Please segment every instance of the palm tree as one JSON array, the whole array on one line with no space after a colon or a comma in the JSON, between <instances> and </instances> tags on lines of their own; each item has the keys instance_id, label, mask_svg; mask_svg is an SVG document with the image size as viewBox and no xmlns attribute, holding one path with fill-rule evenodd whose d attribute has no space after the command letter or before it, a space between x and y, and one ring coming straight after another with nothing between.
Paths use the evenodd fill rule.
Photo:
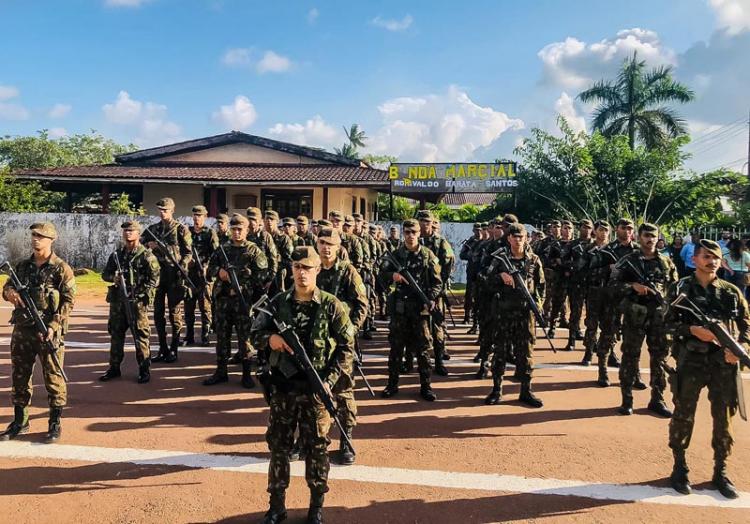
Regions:
<instances>
[{"instance_id":1,"label":"palm tree","mask_svg":"<svg viewBox=\"0 0 750 524\"><path fill-rule=\"evenodd\" d=\"M360 130L357 123L351 125L350 129L348 130L344 127L345 134L351 145L355 148L363 147L365 146L365 142L368 138L363 130Z\"/></svg>"},{"instance_id":2,"label":"palm tree","mask_svg":"<svg viewBox=\"0 0 750 524\"><path fill-rule=\"evenodd\" d=\"M650 149L664 142L667 137L674 138L687 132L686 123L674 110L660 104L674 101L685 103L694 99L694 92L673 79L671 66L660 66L649 71L645 70L645 61L638 61L635 51L632 57L626 58L615 83L601 80L577 96L583 102L600 102L593 115L592 127L606 136L627 134L631 149L635 146L636 137Z\"/></svg>"},{"instance_id":3,"label":"palm tree","mask_svg":"<svg viewBox=\"0 0 750 524\"><path fill-rule=\"evenodd\" d=\"M340 156L351 159L358 159L357 149L350 143L344 143L341 148L334 148L335 153Z\"/></svg>"}]
</instances>

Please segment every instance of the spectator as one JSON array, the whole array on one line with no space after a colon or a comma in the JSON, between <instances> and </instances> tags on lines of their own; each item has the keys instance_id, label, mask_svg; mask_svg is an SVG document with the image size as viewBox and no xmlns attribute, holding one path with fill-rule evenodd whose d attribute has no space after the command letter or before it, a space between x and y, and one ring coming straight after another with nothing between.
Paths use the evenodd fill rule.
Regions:
<instances>
[{"instance_id":1,"label":"spectator","mask_svg":"<svg viewBox=\"0 0 750 524\"><path fill-rule=\"evenodd\" d=\"M747 249L739 239L731 239L727 245L729 251L724 256L722 260L722 266L725 270L725 279L739 288L744 294L746 287L745 278L750 268L750 254Z\"/></svg>"},{"instance_id":2,"label":"spectator","mask_svg":"<svg viewBox=\"0 0 750 524\"><path fill-rule=\"evenodd\" d=\"M680 255L681 251L683 247L683 238L681 234L675 232L672 243L670 247L670 256L677 269L680 278L686 276L685 267L684 263Z\"/></svg>"},{"instance_id":3,"label":"spectator","mask_svg":"<svg viewBox=\"0 0 750 524\"><path fill-rule=\"evenodd\" d=\"M730 232L725 230L726 231L722 231L720 240L718 242L721 247L723 251L728 245L728 244L732 238L732 236Z\"/></svg>"},{"instance_id":4,"label":"spectator","mask_svg":"<svg viewBox=\"0 0 750 524\"><path fill-rule=\"evenodd\" d=\"M695 271L695 266L692 259L693 257L695 246L700 241L700 235L698 231L693 231L691 234L691 241L683 246L680 252L680 256L684 264L685 270L684 268L685 275L693 274Z\"/></svg>"},{"instance_id":5,"label":"spectator","mask_svg":"<svg viewBox=\"0 0 750 524\"><path fill-rule=\"evenodd\" d=\"M667 256L671 258L671 247L667 246L664 238L660 238L657 242L657 243L656 247L658 252L663 255Z\"/></svg>"}]
</instances>

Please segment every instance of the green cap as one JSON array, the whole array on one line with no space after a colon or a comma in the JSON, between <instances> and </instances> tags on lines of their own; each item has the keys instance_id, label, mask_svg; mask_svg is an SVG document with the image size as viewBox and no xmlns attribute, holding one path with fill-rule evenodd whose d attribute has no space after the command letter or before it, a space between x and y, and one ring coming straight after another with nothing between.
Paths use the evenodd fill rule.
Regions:
<instances>
[{"instance_id":1,"label":"green cap","mask_svg":"<svg viewBox=\"0 0 750 524\"><path fill-rule=\"evenodd\" d=\"M352 216L353 220L356 221L363 221L363 217L361 213L353 213Z\"/></svg>"},{"instance_id":2,"label":"green cap","mask_svg":"<svg viewBox=\"0 0 750 524\"><path fill-rule=\"evenodd\" d=\"M279 216L278 212L268 209L270 210L266 210L264 214L264 218L268 219L279 220Z\"/></svg>"},{"instance_id":3,"label":"green cap","mask_svg":"<svg viewBox=\"0 0 750 524\"><path fill-rule=\"evenodd\" d=\"M341 245L341 239L339 234L337 230L330 227L325 227L319 231L318 236L318 240L325 243L333 245Z\"/></svg>"},{"instance_id":4,"label":"green cap","mask_svg":"<svg viewBox=\"0 0 750 524\"><path fill-rule=\"evenodd\" d=\"M712 240L706 239L701 239L698 243L701 248L706 250L710 252L720 259L723 255L722 253L721 246L716 242Z\"/></svg>"},{"instance_id":5,"label":"green cap","mask_svg":"<svg viewBox=\"0 0 750 524\"><path fill-rule=\"evenodd\" d=\"M352 215L346 215L344 219L344 224L347 225L354 225L355 223L355 221Z\"/></svg>"},{"instance_id":6,"label":"green cap","mask_svg":"<svg viewBox=\"0 0 750 524\"><path fill-rule=\"evenodd\" d=\"M568 226L572 227L573 225L573 223L569 220L562 220L560 223L561 226Z\"/></svg>"},{"instance_id":7,"label":"green cap","mask_svg":"<svg viewBox=\"0 0 750 524\"><path fill-rule=\"evenodd\" d=\"M333 210L329 212L328 216L330 220L343 220L344 218L342 212L337 210Z\"/></svg>"},{"instance_id":8,"label":"green cap","mask_svg":"<svg viewBox=\"0 0 750 524\"><path fill-rule=\"evenodd\" d=\"M639 226L638 231L639 236L642 233L646 232L656 234L658 233L658 226L654 224L650 223L643 223Z\"/></svg>"},{"instance_id":9,"label":"green cap","mask_svg":"<svg viewBox=\"0 0 750 524\"><path fill-rule=\"evenodd\" d=\"M165 197L163 198L162 198L156 202L156 206L159 210L160 209L166 210L175 208L175 203L173 199L169 197Z\"/></svg>"},{"instance_id":10,"label":"green cap","mask_svg":"<svg viewBox=\"0 0 750 524\"><path fill-rule=\"evenodd\" d=\"M594 226L591 220L587 219L582 219L579 223L579 227L586 227L593 228Z\"/></svg>"},{"instance_id":11,"label":"green cap","mask_svg":"<svg viewBox=\"0 0 750 524\"><path fill-rule=\"evenodd\" d=\"M197 205L192 207L192 214L205 215L209 214L205 206L201 205Z\"/></svg>"},{"instance_id":12,"label":"green cap","mask_svg":"<svg viewBox=\"0 0 750 524\"><path fill-rule=\"evenodd\" d=\"M617 226L634 226L634 224L633 220L627 218L622 218L618 219Z\"/></svg>"},{"instance_id":13,"label":"green cap","mask_svg":"<svg viewBox=\"0 0 750 524\"><path fill-rule=\"evenodd\" d=\"M407 219L402 222L402 228L418 228L419 224L417 220L413 219Z\"/></svg>"},{"instance_id":14,"label":"green cap","mask_svg":"<svg viewBox=\"0 0 750 524\"><path fill-rule=\"evenodd\" d=\"M548 226L559 227L561 226L561 222L558 220L553 220L548 223Z\"/></svg>"},{"instance_id":15,"label":"green cap","mask_svg":"<svg viewBox=\"0 0 750 524\"><path fill-rule=\"evenodd\" d=\"M300 224L308 224L309 222L309 220L307 216L303 215L299 215L296 219L296 222Z\"/></svg>"},{"instance_id":16,"label":"green cap","mask_svg":"<svg viewBox=\"0 0 750 524\"><path fill-rule=\"evenodd\" d=\"M434 220L434 216L432 212L429 210L419 210L417 213L416 218L421 221L424 220L430 220L430 221Z\"/></svg>"},{"instance_id":17,"label":"green cap","mask_svg":"<svg viewBox=\"0 0 750 524\"><path fill-rule=\"evenodd\" d=\"M517 223L510 223L508 227L508 234L510 235L514 235L525 234L527 233L526 229L524 225L516 222Z\"/></svg>"},{"instance_id":18,"label":"green cap","mask_svg":"<svg viewBox=\"0 0 750 524\"><path fill-rule=\"evenodd\" d=\"M134 220L130 219L132 220L127 220L121 224L121 228L124 230L132 231L136 231L140 232L141 230L141 225L138 221Z\"/></svg>"},{"instance_id":19,"label":"green cap","mask_svg":"<svg viewBox=\"0 0 750 524\"><path fill-rule=\"evenodd\" d=\"M222 213L217 215L216 218L217 223L221 223L226 224L229 222L229 216L226 214Z\"/></svg>"},{"instance_id":20,"label":"green cap","mask_svg":"<svg viewBox=\"0 0 750 524\"><path fill-rule=\"evenodd\" d=\"M317 221L317 225L320 227L332 227L332 224L330 220L324 219L320 219Z\"/></svg>"},{"instance_id":21,"label":"green cap","mask_svg":"<svg viewBox=\"0 0 750 524\"><path fill-rule=\"evenodd\" d=\"M53 240L57 238L57 234L55 226L50 222L41 222L32 224L29 229L33 232L39 235Z\"/></svg>"},{"instance_id":22,"label":"green cap","mask_svg":"<svg viewBox=\"0 0 750 524\"><path fill-rule=\"evenodd\" d=\"M518 223L519 221L516 215L509 213L508 213L504 215L502 219L502 223L506 224Z\"/></svg>"},{"instance_id":23,"label":"green cap","mask_svg":"<svg viewBox=\"0 0 750 524\"><path fill-rule=\"evenodd\" d=\"M248 207L246 210L246 217L250 220L260 221L262 217L262 214L259 208L255 207Z\"/></svg>"},{"instance_id":24,"label":"green cap","mask_svg":"<svg viewBox=\"0 0 750 524\"><path fill-rule=\"evenodd\" d=\"M594 225L597 229L601 227L604 227L608 229L611 229L609 222L603 219L600 219L596 221Z\"/></svg>"},{"instance_id":25,"label":"green cap","mask_svg":"<svg viewBox=\"0 0 750 524\"><path fill-rule=\"evenodd\" d=\"M238 213L234 213L231 218L229 222L229 228L238 227L248 227L248 219L245 217Z\"/></svg>"},{"instance_id":26,"label":"green cap","mask_svg":"<svg viewBox=\"0 0 750 524\"><path fill-rule=\"evenodd\" d=\"M297 224L296 220L290 217L285 217L282 221L282 225L285 226L296 226Z\"/></svg>"},{"instance_id":27,"label":"green cap","mask_svg":"<svg viewBox=\"0 0 750 524\"><path fill-rule=\"evenodd\" d=\"M292 261L307 267L315 267L320 265L320 259L318 254L314 248L310 246L303 246L295 248L292 254Z\"/></svg>"}]
</instances>

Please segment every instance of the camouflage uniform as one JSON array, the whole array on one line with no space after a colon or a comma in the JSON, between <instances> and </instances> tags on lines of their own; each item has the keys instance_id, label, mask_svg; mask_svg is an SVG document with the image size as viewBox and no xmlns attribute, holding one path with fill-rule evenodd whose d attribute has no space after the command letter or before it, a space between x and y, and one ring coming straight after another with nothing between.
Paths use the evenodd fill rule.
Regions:
<instances>
[{"instance_id":1,"label":"camouflage uniform","mask_svg":"<svg viewBox=\"0 0 750 524\"><path fill-rule=\"evenodd\" d=\"M549 285L550 303L550 314L549 319L550 329L553 331L559 317L560 319L560 324L563 325L566 317L566 303L568 287L568 276L562 260L564 253L566 253L573 241L569 240L557 239L557 241L551 244L548 253L548 259L551 271L552 281Z\"/></svg>"},{"instance_id":2,"label":"camouflage uniform","mask_svg":"<svg viewBox=\"0 0 750 524\"><path fill-rule=\"evenodd\" d=\"M228 215L222 213L222 214L217 215L216 219L217 227L216 232L218 240L219 245L223 244L231 240L231 235L228 229L226 231L222 232L219 231L218 226L219 223L227 224L228 226L229 219Z\"/></svg>"},{"instance_id":3,"label":"camouflage uniform","mask_svg":"<svg viewBox=\"0 0 750 524\"><path fill-rule=\"evenodd\" d=\"M212 312L211 305L212 287L211 280L205 275L201 275L197 260L191 260L188 273L191 280L198 288L198 292L189 294L185 302L186 343L194 343L195 308L197 303L201 313L201 338L204 345L208 343L208 335L212 326ZM194 228L190 228L193 247L200 258L201 265L206 272L208 260L219 245L219 239L216 231L205 226L197 233ZM205 278L205 285L202 284Z\"/></svg>"},{"instance_id":4,"label":"camouflage uniform","mask_svg":"<svg viewBox=\"0 0 750 524\"><path fill-rule=\"evenodd\" d=\"M485 285L487 276L497 267L498 263L491 255L501 247L501 239L490 238L483 241L477 248L477 256L480 261L476 285L477 289L475 301L475 312L479 329L479 350L477 355L480 365L478 376L482 379L485 375L486 364L489 360L493 350L493 343L492 332L493 318L489 313L489 306L492 300L492 294L489 287Z\"/></svg>"},{"instance_id":5,"label":"camouflage uniform","mask_svg":"<svg viewBox=\"0 0 750 524\"><path fill-rule=\"evenodd\" d=\"M341 240L341 245L347 255L349 260L358 272L362 271L365 263L365 255L361 240L356 236L352 234L340 232Z\"/></svg>"},{"instance_id":6,"label":"camouflage uniform","mask_svg":"<svg viewBox=\"0 0 750 524\"><path fill-rule=\"evenodd\" d=\"M183 302L188 291L185 283L180 273L160 247L156 247L153 252L160 264L160 275L159 284L156 290L154 306L154 319L159 341L159 354L153 361L172 361L176 359L183 322ZM187 271L192 257L192 238L188 228L176 220L172 219L166 222L161 221L146 228L163 242L171 252L176 261ZM169 321L172 331L171 345L167 346L166 318L165 298L169 312ZM141 243L146 244L153 239L150 234L144 233L141 237Z\"/></svg>"},{"instance_id":7,"label":"camouflage uniform","mask_svg":"<svg viewBox=\"0 0 750 524\"><path fill-rule=\"evenodd\" d=\"M268 491L271 495L271 508L284 505L284 494L289 485L290 476L289 455L294 443L294 433L298 424L305 454L305 477L311 493L311 505L322 506L324 495L328 490L329 459L327 449L330 442L328 435L332 421L322 403L310 393L310 386L303 371L287 376L281 371L292 364L289 355L270 350L268 343L270 336L278 331L265 313L260 313L253 324L251 333L254 344L267 357L271 370L269 427L265 436L270 452ZM311 302L299 302L294 299L294 288L277 295L272 301L278 312L278 318L294 329L322 380L332 388L343 374L352 375L355 330L342 303L326 292L316 288Z\"/></svg>"},{"instance_id":8,"label":"camouflage uniform","mask_svg":"<svg viewBox=\"0 0 750 524\"><path fill-rule=\"evenodd\" d=\"M565 348L570 350L574 349L576 339L581 335L581 320L586 293L586 265L588 261L586 257L587 250L594 242L590 239L576 239L567 244L562 250L562 259L565 293L568 297L570 308L568 344Z\"/></svg>"},{"instance_id":9,"label":"camouflage uniform","mask_svg":"<svg viewBox=\"0 0 750 524\"><path fill-rule=\"evenodd\" d=\"M477 262L473 256L473 251L480 241L476 236L471 236L463 242L459 256L460 259L466 261L466 289L464 303L464 323L470 323L475 294L475 282L478 268ZM474 231L481 229L481 224L478 223L474 224Z\"/></svg>"},{"instance_id":10,"label":"camouflage uniform","mask_svg":"<svg viewBox=\"0 0 750 524\"><path fill-rule=\"evenodd\" d=\"M609 304L608 283L610 271L611 257L601 251L602 247L606 248L607 244L601 247L593 243L587 246L585 258L586 262L586 312L585 323L586 329L583 342L585 350L584 360L590 359L593 354L598 352L598 330L603 328L606 318L610 310ZM605 372L607 354L602 359Z\"/></svg>"},{"instance_id":11,"label":"camouflage uniform","mask_svg":"<svg viewBox=\"0 0 750 524\"><path fill-rule=\"evenodd\" d=\"M666 294L666 289L678 279L676 269L670 258L657 252L654 258L646 258L640 253L633 253L620 260L612 274L610 286L625 297L621 306L623 313L623 328L622 357L619 375L624 410L632 410L633 400L632 390L638 376L639 359L644 338L650 355L650 374L651 398L650 409L657 410L657 404L663 405L663 393L666 387L666 376L663 367L666 360L668 350L664 322L666 303L652 294L641 296L632 289L631 284L639 281L638 276L626 263L631 263L653 284L662 297Z\"/></svg>"},{"instance_id":12,"label":"camouflage uniform","mask_svg":"<svg viewBox=\"0 0 750 524\"><path fill-rule=\"evenodd\" d=\"M129 326L125 309L127 305L115 277L117 269L114 253L110 256L102 273L102 280L116 283L108 288L106 299L110 306L109 310L108 331L111 338L109 363L111 368L119 369L124 357L124 347L127 330L130 328L134 338L136 359L140 367L147 367L150 356L150 325L148 315L149 306L153 303L155 292L159 282L160 274L159 262L150 250L139 244L132 252L123 247L116 250L125 279L128 295L134 299L135 326Z\"/></svg>"},{"instance_id":13,"label":"camouflage uniform","mask_svg":"<svg viewBox=\"0 0 750 524\"><path fill-rule=\"evenodd\" d=\"M388 251L391 252L395 251L402 243L401 239L400 238L396 238L388 237L385 241L387 245Z\"/></svg>"}]
</instances>

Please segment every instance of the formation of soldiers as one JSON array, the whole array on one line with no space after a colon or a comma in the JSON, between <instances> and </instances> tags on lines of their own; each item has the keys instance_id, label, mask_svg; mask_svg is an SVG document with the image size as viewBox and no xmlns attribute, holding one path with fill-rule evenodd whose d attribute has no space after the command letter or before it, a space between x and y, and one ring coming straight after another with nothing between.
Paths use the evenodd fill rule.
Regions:
<instances>
[{"instance_id":1,"label":"formation of soldiers","mask_svg":"<svg viewBox=\"0 0 750 524\"><path fill-rule=\"evenodd\" d=\"M357 420L355 380L363 358L358 340L372 338L376 316L389 320L388 381L381 394L385 399L398 395L401 376L412 372L416 358L422 400L436 401L430 374L448 375L445 318L455 255L430 210L385 231L357 214L349 215L333 210L325 219L281 218L276 211L249 207L244 214L218 215L215 230L206 226L207 209L199 204L192 208L192 227L174 219L174 200L165 197L156 203L161 220L145 229L134 219L122 223L122 243L110 256L101 277L108 282L110 360L102 382L120 378L128 330L135 344L139 383L149 383L152 362L174 363L184 344L209 345L215 338L216 368L202 383L209 387L229 380L229 365L242 366L242 388L254 388L258 379L271 409L267 439L271 453L268 490L271 504L264 523L284 521L290 459L304 458L311 495L308 522L321 522L329 468L328 433L333 421L340 427L339 463L352 464L356 460L352 443ZM605 220L578 222L551 220L545 234L531 236L515 215L507 214L489 222L474 224L473 235L460 244L459 257L468 264L464 320L478 336L477 379L492 377L492 387L484 402L493 406L503 400L503 382L507 364L515 366L511 379L520 382L520 402L537 409L544 405L531 389L538 326L552 340L558 328L568 328L567 352L583 341L582 365L589 366L596 354L599 386L609 387L608 367L619 367L620 414L633 415L633 389L652 389L648 410L670 420L670 445L676 458L671 484L682 493L690 492L685 452L690 440L698 394L708 386L714 419L715 485L727 498L738 496L725 471L731 448L730 420L742 401L729 383L739 371L736 360L718 344L714 335L669 305L684 294L707 309L707 314L736 327L736 337L742 344L750 341L747 303L737 288L716 278L722 251L714 241L701 240L695 251L696 273L679 282L672 260L657 252L658 226L620 219L613 229ZM12 346L14 419L0 438L7 441L29 430L30 377L37 354L41 360L51 408L47 442L59 440L66 392L63 376L64 337L76 290L72 270L51 251L56 232L53 223L32 224L32 256L15 267L23 286L7 281L2 297L14 305ZM649 353L650 385L641 380L638 364L644 339ZM149 310L153 312L159 346L151 356ZM672 384L674 416L664 401L668 373ZM36 304L44 330L40 328L25 300ZM666 363L670 348L678 366L672 370ZM615 341L621 336L621 362L614 353ZM18 294L27 288L34 293L27 299ZM304 348L308 366L295 347Z\"/></svg>"}]
</instances>

